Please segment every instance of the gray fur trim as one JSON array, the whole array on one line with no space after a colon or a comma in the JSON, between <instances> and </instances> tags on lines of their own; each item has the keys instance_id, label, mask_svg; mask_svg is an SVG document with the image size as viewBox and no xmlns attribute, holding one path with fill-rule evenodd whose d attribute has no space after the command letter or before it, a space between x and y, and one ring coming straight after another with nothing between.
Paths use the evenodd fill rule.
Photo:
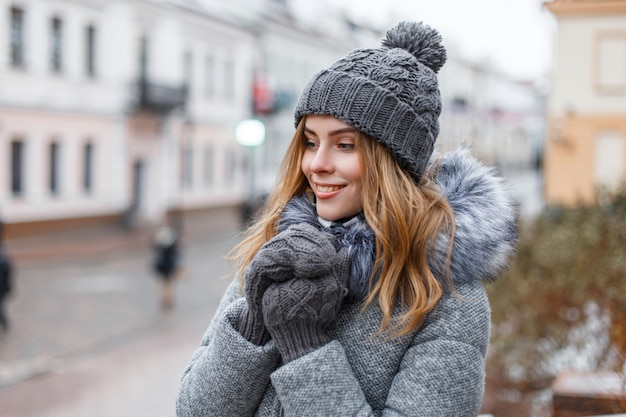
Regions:
<instances>
[{"instance_id":1,"label":"gray fur trim","mask_svg":"<svg viewBox=\"0 0 626 417\"><path fill-rule=\"evenodd\" d=\"M506 267L509 259L514 253L518 237L517 216L513 201L509 194L503 178L496 176L493 168L486 166L471 156L469 149L461 148L443 156L435 180L454 212L456 223L456 232L451 262L451 270L454 282L465 282L475 279L494 280L502 269ZM435 244L435 257L432 261L432 267L442 267L448 251L449 239L442 235Z\"/></svg>"}]
</instances>

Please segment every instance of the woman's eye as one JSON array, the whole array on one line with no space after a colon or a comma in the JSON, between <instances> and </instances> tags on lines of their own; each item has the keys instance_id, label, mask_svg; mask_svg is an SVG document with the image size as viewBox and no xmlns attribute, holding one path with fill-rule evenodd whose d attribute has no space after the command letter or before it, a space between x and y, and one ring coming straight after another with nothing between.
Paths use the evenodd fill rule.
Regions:
<instances>
[{"instance_id":1,"label":"woman's eye","mask_svg":"<svg viewBox=\"0 0 626 417\"><path fill-rule=\"evenodd\" d=\"M341 150L350 151L354 150L355 148L355 144L353 143L339 143L338 146Z\"/></svg>"},{"instance_id":2,"label":"woman's eye","mask_svg":"<svg viewBox=\"0 0 626 417\"><path fill-rule=\"evenodd\" d=\"M310 149L314 148L318 145L315 142L305 139L304 144L305 144L305 148Z\"/></svg>"}]
</instances>

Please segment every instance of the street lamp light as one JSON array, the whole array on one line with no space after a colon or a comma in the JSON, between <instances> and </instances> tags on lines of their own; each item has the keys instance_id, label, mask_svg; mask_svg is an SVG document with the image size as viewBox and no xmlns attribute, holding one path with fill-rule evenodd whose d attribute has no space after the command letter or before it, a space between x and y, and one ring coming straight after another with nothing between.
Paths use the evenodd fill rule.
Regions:
<instances>
[{"instance_id":1,"label":"street lamp light","mask_svg":"<svg viewBox=\"0 0 626 417\"><path fill-rule=\"evenodd\" d=\"M255 181L256 169L256 154L255 149L265 141L265 126L263 122L257 119L248 119L242 121L236 126L235 135L237 142L248 149L249 167L249 202L254 199L256 191Z\"/></svg>"},{"instance_id":2,"label":"street lamp light","mask_svg":"<svg viewBox=\"0 0 626 417\"><path fill-rule=\"evenodd\" d=\"M255 119L249 119L241 122L236 126L235 134L237 142L242 145L248 147L255 147L263 143L265 136L265 126L262 121Z\"/></svg>"}]
</instances>

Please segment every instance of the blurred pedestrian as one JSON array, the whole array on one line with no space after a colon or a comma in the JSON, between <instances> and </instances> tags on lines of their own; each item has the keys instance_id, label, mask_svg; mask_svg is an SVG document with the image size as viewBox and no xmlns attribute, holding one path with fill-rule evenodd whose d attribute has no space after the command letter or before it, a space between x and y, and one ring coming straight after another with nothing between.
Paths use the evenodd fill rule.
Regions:
<instances>
[{"instance_id":1,"label":"blurred pedestrian","mask_svg":"<svg viewBox=\"0 0 626 417\"><path fill-rule=\"evenodd\" d=\"M183 375L177 403L178 416L403 416L477 416L482 403L490 322L489 303L480 279L494 279L514 251L516 228L512 201L492 169L475 160L466 148L433 157L441 104L436 74L447 58L439 33L424 24L403 22L389 31L380 48L356 50L315 75L305 89L295 109L296 132L283 161L278 182L261 215L231 256L238 264L237 273Z\"/></svg>"},{"instance_id":2,"label":"blurred pedestrian","mask_svg":"<svg viewBox=\"0 0 626 417\"><path fill-rule=\"evenodd\" d=\"M177 230L170 226L161 226L155 234L153 243L154 253L154 268L160 283L160 304L162 309L167 310L171 309L174 304L174 282L179 272L180 265L179 252L179 238Z\"/></svg>"},{"instance_id":3,"label":"blurred pedestrian","mask_svg":"<svg viewBox=\"0 0 626 417\"><path fill-rule=\"evenodd\" d=\"M257 195L250 198L246 201L242 207L241 216L242 214L242 224L244 228L249 227L260 213L261 213L268 196L267 193L261 193Z\"/></svg>"},{"instance_id":4,"label":"blurred pedestrian","mask_svg":"<svg viewBox=\"0 0 626 417\"><path fill-rule=\"evenodd\" d=\"M4 249L3 244L3 224L0 219L0 326L5 333L9 328L9 321L6 312L6 300L11 293L12 287L12 266L11 261Z\"/></svg>"}]
</instances>

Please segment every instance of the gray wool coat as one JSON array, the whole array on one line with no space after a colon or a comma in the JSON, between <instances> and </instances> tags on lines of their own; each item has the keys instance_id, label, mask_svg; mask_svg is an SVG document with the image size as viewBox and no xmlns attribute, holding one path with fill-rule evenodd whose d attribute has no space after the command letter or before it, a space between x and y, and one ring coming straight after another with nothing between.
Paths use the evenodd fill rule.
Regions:
<instances>
[{"instance_id":1,"label":"gray wool coat","mask_svg":"<svg viewBox=\"0 0 626 417\"><path fill-rule=\"evenodd\" d=\"M376 335L383 315L376 304L361 312L361 302L348 300L344 303L331 330L332 342L283 366L272 340L262 347L249 343L236 329L237 319L245 304L236 278L228 288L198 348L184 372L177 401L177 417L314 416L446 416L455 417L476 416L481 406L484 391L485 359L490 333L490 307L481 281L494 279L513 253L517 236L514 209L503 182L493 174L492 170L473 159L465 148L442 156L436 181L455 212L457 227L451 267L454 284L454 292L446 292L419 329L406 336L390 339ZM437 257L443 258L448 245L444 239L436 243Z\"/></svg>"}]
</instances>

